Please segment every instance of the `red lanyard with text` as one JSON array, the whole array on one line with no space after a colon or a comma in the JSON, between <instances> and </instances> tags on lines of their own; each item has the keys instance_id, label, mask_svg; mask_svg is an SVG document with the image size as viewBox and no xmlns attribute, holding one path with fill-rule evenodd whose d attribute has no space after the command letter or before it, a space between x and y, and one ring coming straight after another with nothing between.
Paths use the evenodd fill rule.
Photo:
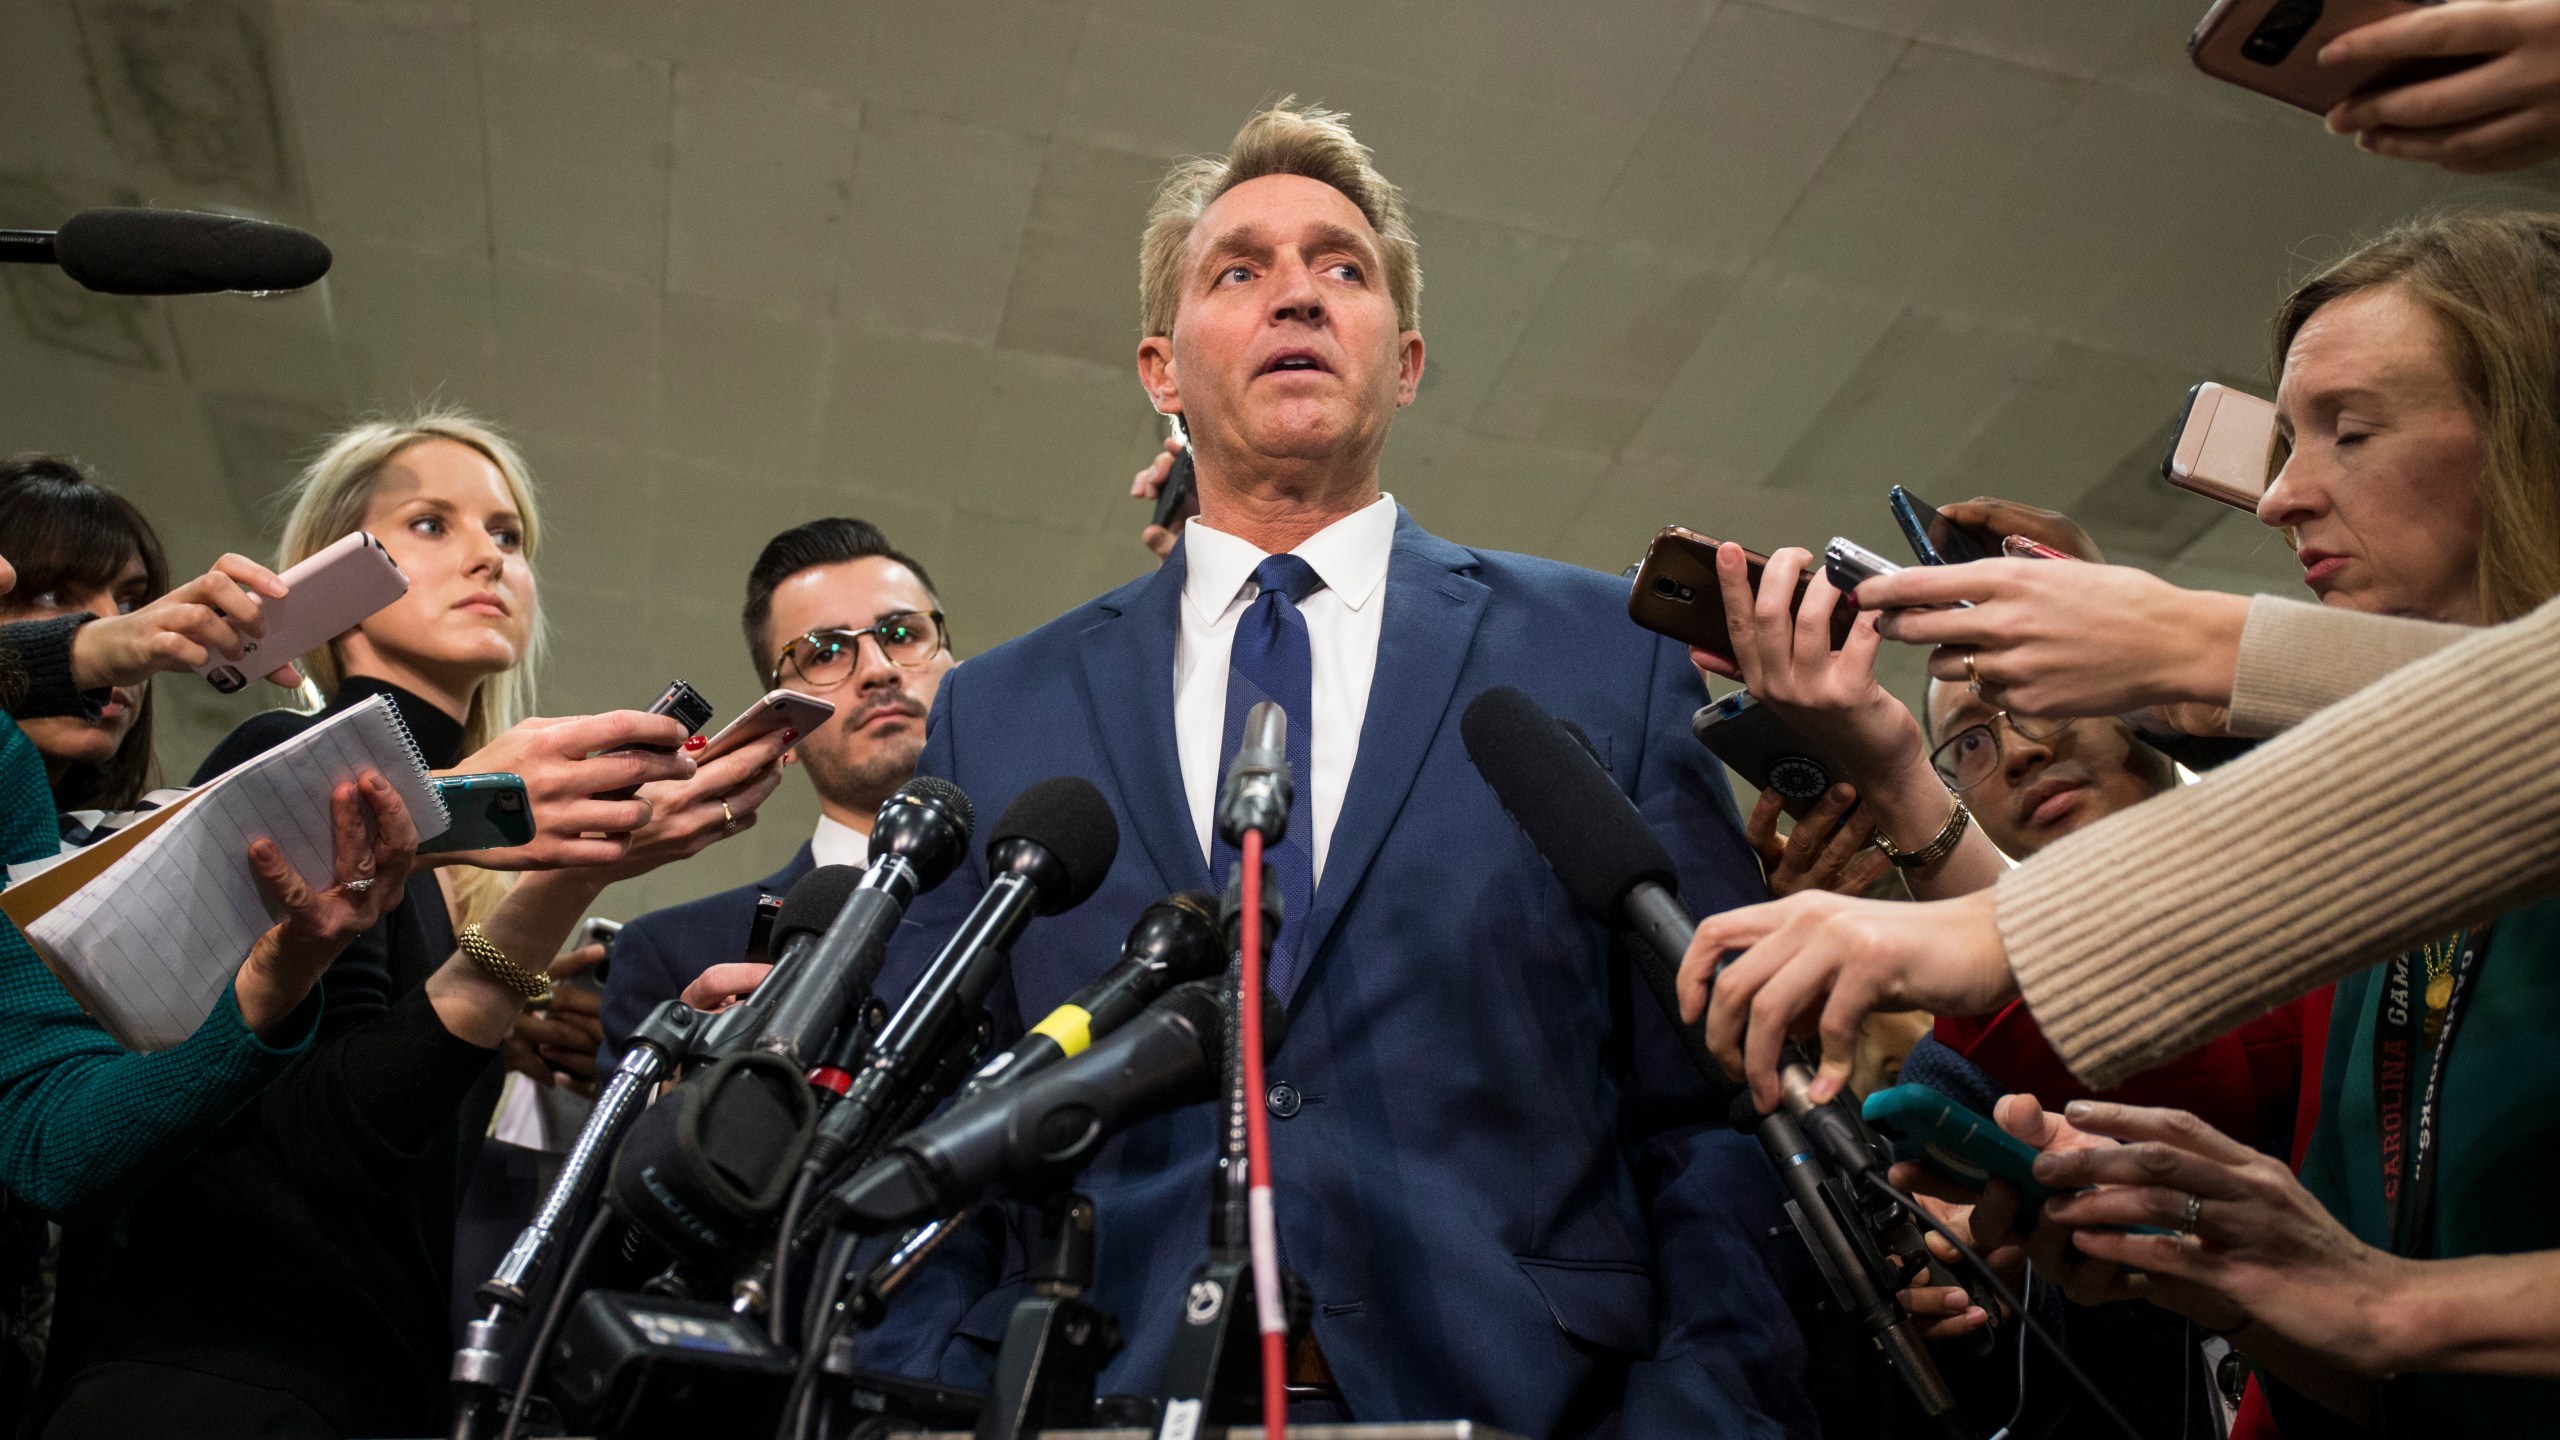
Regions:
<instances>
[{"instance_id":1,"label":"red lanyard with text","mask_svg":"<svg viewBox=\"0 0 2560 1440\"><path fill-rule=\"evenodd\" d=\"M2429 1009L2413 954L2403 954L2385 967L2375 1039L2373 1080L2378 1123L2382 1196L2392 1252L2415 1257L2425 1248L2434 1179L2432 1157L2439 1131L2437 1116L2446 1064L2485 946L2489 927L2481 926L2462 934L2431 1055L2425 1040ZM2422 1086L2412 1086L2421 1056L2427 1064Z\"/></svg>"}]
</instances>

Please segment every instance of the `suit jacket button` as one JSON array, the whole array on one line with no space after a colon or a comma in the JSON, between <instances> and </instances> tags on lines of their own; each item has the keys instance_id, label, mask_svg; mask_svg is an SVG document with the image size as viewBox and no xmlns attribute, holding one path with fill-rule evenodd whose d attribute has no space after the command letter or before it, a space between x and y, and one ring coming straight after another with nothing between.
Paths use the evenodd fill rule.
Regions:
<instances>
[{"instance_id":1,"label":"suit jacket button","mask_svg":"<svg viewBox=\"0 0 2560 1440\"><path fill-rule=\"evenodd\" d=\"M1298 1113L1302 1104L1302 1097L1295 1087L1286 1082L1272 1084L1267 1093L1267 1107L1270 1114L1277 1118L1288 1119Z\"/></svg>"}]
</instances>

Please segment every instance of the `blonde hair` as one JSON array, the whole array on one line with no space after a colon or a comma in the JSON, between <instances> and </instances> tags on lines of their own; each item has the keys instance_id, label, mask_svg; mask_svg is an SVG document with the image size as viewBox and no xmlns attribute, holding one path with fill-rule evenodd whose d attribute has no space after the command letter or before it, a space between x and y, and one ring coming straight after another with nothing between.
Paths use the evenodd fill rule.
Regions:
<instances>
[{"instance_id":1,"label":"blonde hair","mask_svg":"<svg viewBox=\"0 0 2560 1440\"><path fill-rule=\"evenodd\" d=\"M2431 218L2403 224L2331 265L2296 289L2277 311L2272 327L2273 373L2280 382L2290 344L2314 313L2333 300L2395 284L2435 317L2443 334L2446 355L2481 434L2483 459L2480 493L2483 523L2476 565L2476 593L2485 623L2517 618L2560 592L2560 215L2510 213Z\"/></svg>"},{"instance_id":2,"label":"blonde hair","mask_svg":"<svg viewBox=\"0 0 2560 1440\"><path fill-rule=\"evenodd\" d=\"M466 446L487 459L500 474L521 523L522 553L529 564L538 549L540 527L537 493L520 452L496 430L459 408L436 404L407 416L363 420L333 436L284 493L289 507L279 548L277 570L282 570L361 528L379 479L392 461L414 445L440 439ZM536 671L545 649L546 629L537 600L525 652L515 666L476 685L464 716L464 753L477 751L533 712ZM467 868L449 874L458 926L484 919L512 882L497 873ZM337 640L297 661L323 696L335 691L345 675Z\"/></svg>"},{"instance_id":3,"label":"blonde hair","mask_svg":"<svg viewBox=\"0 0 2560 1440\"><path fill-rule=\"evenodd\" d=\"M1181 297L1184 249L1200 216L1220 195L1240 184L1270 175L1294 175L1318 181L1339 191L1357 207L1377 233L1383 246L1387 283L1402 330L1417 330L1422 279L1417 245L1398 189L1375 168L1372 152L1347 128L1345 114L1297 104L1293 95L1250 117L1235 136L1227 156L1197 157L1178 162L1160 183L1142 234L1140 252L1141 323L1145 336L1170 336Z\"/></svg>"}]
</instances>

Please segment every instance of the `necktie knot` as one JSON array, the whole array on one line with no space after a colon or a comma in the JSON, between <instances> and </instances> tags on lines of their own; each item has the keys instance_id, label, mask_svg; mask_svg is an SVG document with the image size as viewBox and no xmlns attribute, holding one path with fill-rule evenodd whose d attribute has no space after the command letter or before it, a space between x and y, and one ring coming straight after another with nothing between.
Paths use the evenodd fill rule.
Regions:
<instances>
[{"instance_id":1,"label":"necktie knot","mask_svg":"<svg viewBox=\"0 0 2560 1440\"><path fill-rule=\"evenodd\" d=\"M1285 595L1294 606L1323 586L1323 581L1310 564L1295 554L1269 555L1257 565L1252 576L1263 594L1277 592Z\"/></svg>"}]
</instances>

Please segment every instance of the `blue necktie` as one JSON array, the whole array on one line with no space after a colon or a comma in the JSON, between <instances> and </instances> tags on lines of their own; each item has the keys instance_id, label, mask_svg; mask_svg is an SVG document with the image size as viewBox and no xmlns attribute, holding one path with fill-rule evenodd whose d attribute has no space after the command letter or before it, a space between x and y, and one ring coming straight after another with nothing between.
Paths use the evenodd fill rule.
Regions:
<instances>
[{"instance_id":1,"label":"blue necktie","mask_svg":"<svg viewBox=\"0 0 2560 1440\"><path fill-rule=\"evenodd\" d=\"M1279 889L1284 917L1276 937L1268 943L1267 986L1285 1003L1292 994L1303 960L1301 945L1312 903L1311 663L1308 629L1297 604L1324 583L1310 565L1294 554L1268 555L1252 572L1261 592L1241 617L1233 640L1217 781L1222 785L1227 767L1241 746L1245 715L1253 705L1267 700L1279 703L1287 716L1287 750L1295 796L1283 843L1265 850ZM1211 868L1214 883L1222 889L1241 855L1222 837L1214 837Z\"/></svg>"}]
</instances>

